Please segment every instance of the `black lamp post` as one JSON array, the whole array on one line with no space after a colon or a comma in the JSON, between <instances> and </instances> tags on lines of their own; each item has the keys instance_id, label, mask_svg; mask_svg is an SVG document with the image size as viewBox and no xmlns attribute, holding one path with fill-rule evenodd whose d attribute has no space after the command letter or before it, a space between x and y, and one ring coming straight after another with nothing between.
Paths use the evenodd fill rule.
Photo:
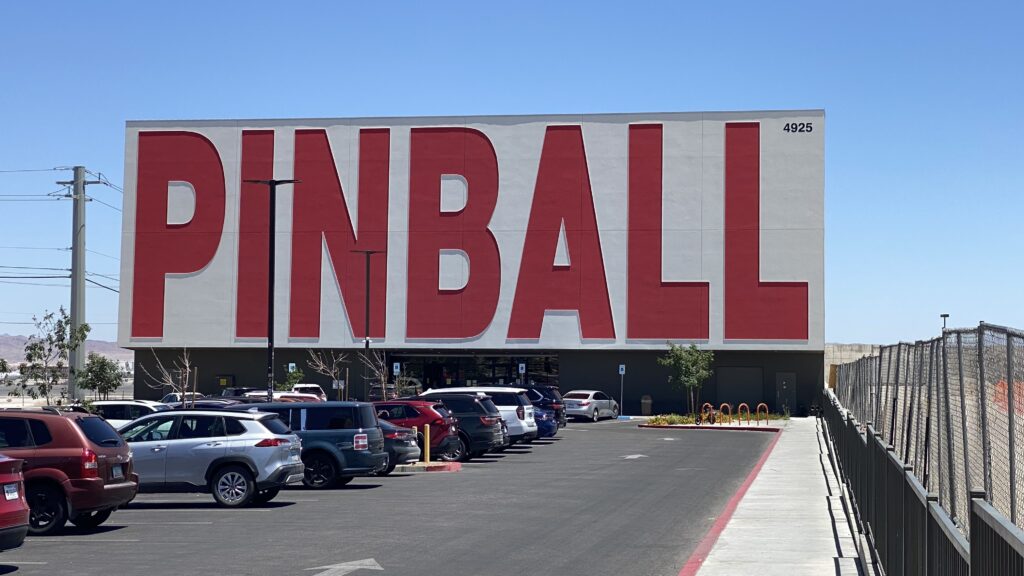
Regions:
<instances>
[{"instance_id":1,"label":"black lamp post","mask_svg":"<svg viewBox=\"0 0 1024 576\"><path fill-rule=\"evenodd\" d=\"M351 250L355 253L361 253L365 255L365 303L364 326L364 350L365 360L363 364L365 400L369 400L368 387L367 363L369 360L369 350L371 341L370 336L370 287L371 255L386 252L383 250ZM382 400L387 400L386 395L386 385L382 382Z\"/></svg>"},{"instance_id":2,"label":"black lamp post","mask_svg":"<svg viewBox=\"0 0 1024 576\"><path fill-rule=\"evenodd\" d=\"M943 332L947 331L946 330L946 323L949 316L949 314L947 313L939 314L942 319L943 323Z\"/></svg>"},{"instance_id":3,"label":"black lamp post","mask_svg":"<svg viewBox=\"0 0 1024 576\"><path fill-rule=\"evenodd\" d=\"M274 390L274 296L276 213L276 186L283 184L289 184L301 182L299 180L289 179L270 179L266 180L252 179L247 179L243 182L268 185L269 191L269 237L268 312L267 333L268 337L267 358L267 401L272 403Z\"/></svg>"}]
</instances>

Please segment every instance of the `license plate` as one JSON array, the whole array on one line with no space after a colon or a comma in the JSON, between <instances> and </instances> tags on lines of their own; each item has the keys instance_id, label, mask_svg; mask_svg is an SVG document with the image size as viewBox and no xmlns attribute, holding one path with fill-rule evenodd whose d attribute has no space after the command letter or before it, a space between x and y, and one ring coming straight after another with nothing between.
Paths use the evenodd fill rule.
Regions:
<instances>
[{"instance_id":1,"label":"license plate","mask_svg":"<svg viewBox=\"0 0 1024 576\"><path fill-rule=\"evenodd\" d=\"M111 479L118 480L124 478L122 465L119 464L115 465L111 465L111 474L110 472Z\"/></svg>"},{"instance_id":2,"label":"license plate","mask_svg":"<svg viewBox=\"0 0 1024 576\"><path fill-rule=\"evenodd\" d=\"M14 500L18 499L19 495L19 490L17 484L8 484L4 485L5 500Z\"/></svg>"}]
</instances>

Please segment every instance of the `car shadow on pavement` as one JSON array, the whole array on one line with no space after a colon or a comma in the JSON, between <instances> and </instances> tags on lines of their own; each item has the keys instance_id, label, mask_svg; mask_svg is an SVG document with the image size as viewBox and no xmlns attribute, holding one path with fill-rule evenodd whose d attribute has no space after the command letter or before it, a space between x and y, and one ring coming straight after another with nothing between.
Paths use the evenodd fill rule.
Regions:
<instances>
[{"instance_id":1,"label":"car shadow on pavement","mask_svg":"<svg viewBox=\"0 0 1024 576\"><path fill-rule=\"evenodd\" d=\"M73 525L69 525L59 534L64 535L98 535L113 532L124 529L126 525L119 525L115 516L115 519L108 520L108 523L94 528L80 528Z\"/></svg>"},{"instance_id":2,"label":"car shadow on pavement","mask_svg":"<svg viewBox=\"0 0 1024 576\"><path fill-rule=\"evenodd\" d=\"M7 565L0 565L0 575L9 574L16 572L19 568L17 566Z\"/></svg>"},{"instance_id":3,"label":"car shadow on pavement","mask_svg":"<svg viewBox=\"0 0 1024 576\"><path fill-rule=\"evenodd\" d=\"M232 509L223 507L214 502L136 502L125 505L124 509L131 510L148 510L171 509L191 509L228 510ZM285 502L270 502L265 504L249 507L270 508L281 508L295 505L291 502L283 501Z\"/></svg>"}]
</instances>

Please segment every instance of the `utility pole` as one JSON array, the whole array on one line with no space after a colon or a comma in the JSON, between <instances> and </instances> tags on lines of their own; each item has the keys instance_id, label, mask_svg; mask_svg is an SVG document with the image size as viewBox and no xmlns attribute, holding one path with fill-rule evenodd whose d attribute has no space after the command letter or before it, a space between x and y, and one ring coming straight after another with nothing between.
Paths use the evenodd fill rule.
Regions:
<instances>
[{"instance_id":1,"label":"utility pole","mask_svg":"<svg viewBox=\"0 0 1024 576\"><path fill-rule=\"evenodd\" d=\"M275 276L275 247L276 225L276 187L281 184L293 184L301 181L292 179L271 179L267 180L247 179L243 182L268 185L269 191L269 235L268 258L268 309L267 336L268 340L267 351L267 401L272 403L274 392L274 298Z\"/></svg>"},{"instance_id":2,"label":"utility pole","mask_svg":"<svg viewBox=\"0 0 1024 576\"><path fill-rule=\"evenodd\" d=\"M364 374L364 391L366 394L365 400L369 400L369 391L370 387L369 382L367 362L369 361L369 350L371 341L370 336L370 289L371 255L384 252L383 250L352 250L353 253L361 253L365 255L365 306L364 329L364 354L365 358L363 370ZM381 400L388 400L386 392L386 383L382 381Z\"/></svg>"},{"instance_id":3,"label":"utility pole","mask_svg":"<svg viewBox=\"0 0 1024 576\"><path fill-rule=\"evenodd\" d=\"M73 166L73 180L58 182L58 184L72 186L73 211L72 234L71 300L70 305L71 332L76 333L84 323L86 311L85 286L86 258L86 200L85 187L89 184L99 184L101 181L85 181L86 169L82 166ZM68 396L74 400L79 397L76 382L76 375L85 365L85 342L71 352L69 360L70 370L68 384Z\"/></svg>"}]
</instances>

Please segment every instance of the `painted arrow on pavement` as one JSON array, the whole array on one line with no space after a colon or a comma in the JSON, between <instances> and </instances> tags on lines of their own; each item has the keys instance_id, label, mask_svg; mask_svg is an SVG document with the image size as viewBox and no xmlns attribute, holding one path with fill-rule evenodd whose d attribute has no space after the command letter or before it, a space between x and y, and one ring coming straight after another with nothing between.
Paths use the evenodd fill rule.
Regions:
<instances>
[{"instance_id":1,"label":"painted arrow on pavement","mask_svg":"<svg viewBox=\"0 0 1024 576\"><path fill-rule=\"evenodd\" d=\"M317 570L322 570L316 576L344 576L358 570L376 570L380 571L384 569L377 563L375 559L371 558L312 568L307 568L306 571Z\"/></svg>"},{"instance_id":2,"label":"painted arrow on pavement","mask_svg":"<svg viewBox=\"0 0 1024 576\"><path fill-rule=\"evenodd\" d=\"M623 459L634 459L645 458L648 456L641 454L631 454L633 455L629 455L623 456Z\"/></svg>"}]
</instances>

